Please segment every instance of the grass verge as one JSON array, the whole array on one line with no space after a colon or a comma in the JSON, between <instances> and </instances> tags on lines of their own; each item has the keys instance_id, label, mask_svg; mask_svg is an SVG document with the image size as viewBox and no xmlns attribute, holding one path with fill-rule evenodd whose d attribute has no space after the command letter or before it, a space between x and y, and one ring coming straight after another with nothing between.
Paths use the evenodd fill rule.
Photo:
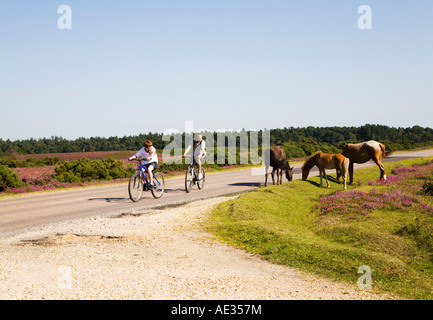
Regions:
<instances>
[{"instance_id":1,"label":"grass verge","mask_svg":"<svg viewBox=\"0 0 433 320\"><path fill-rule=\"evenodd\" d=\"M433 205L432 197L422 193L413 186L429 178L433 179L433 173L427 177L414 170L412 175L399 176L402 167L425 164L433 159L433 157L385 164L390 182L386 184L376 181L379 174L377 167L364 168L355 171L355 184L343 192L341 183L332 179L330 189L318 187L319 177L312 177L307 181L297 180L278 186L270 186L246 193L233 200L218 205L212 212L205 226L219 239L229 244L258 254L272 262L299 268L335 279L346 281L355 285L361 275L357 273L359 266L368 265L372 271L372 291L385 292L409 299L433 299L433 214L422 206L429 208ZM336 197L334 203L337 207L340 196L351 193L365 198L353 197L349 210L338 211L324 200ZM377 203L386 203L395 194L403 198L393 197L393 205L377 206ZM371 196L379 194L385 198L374 203ZM348 202L343 205L349 206Z\"/></svg>"}]
</instances>

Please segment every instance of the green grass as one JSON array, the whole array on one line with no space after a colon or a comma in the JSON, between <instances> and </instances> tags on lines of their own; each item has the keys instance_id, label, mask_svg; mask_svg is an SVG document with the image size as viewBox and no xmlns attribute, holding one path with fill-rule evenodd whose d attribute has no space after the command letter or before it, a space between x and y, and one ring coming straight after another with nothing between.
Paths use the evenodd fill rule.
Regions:
<instances>
[{"instance_id":1,"label":"green grass","mask_svg":"<svg viewBox=\"0 0 433 320\"><path fill-rule=\"evenodd\" d=\"M297 180L278 186L270 186L246 193L233 200L218 205L212 212L205 226L218 238L232 245L258 254L271 262L299 268L356 285L360 276L357 272L359 266L368 265L372 270L372 291L385 292L409 299L433 299L433 253L432 248L433 216L412 211L378 209L370 214L352 219L336 214L322 215L316 207L320 197L343 191L341 183L333 180L329 189L318 187L319 177L310 177L307 181ZM367 183L378 179L379 171L377 166L355 170L355 185L348 186L348 190L359 190L367 192L372 189L385 190L388 186L372 186ZM393 167L424 163L432 157L385 164L388 175ZM422 198L432 205L431 196Z\"/></svg>"}]
</instances>

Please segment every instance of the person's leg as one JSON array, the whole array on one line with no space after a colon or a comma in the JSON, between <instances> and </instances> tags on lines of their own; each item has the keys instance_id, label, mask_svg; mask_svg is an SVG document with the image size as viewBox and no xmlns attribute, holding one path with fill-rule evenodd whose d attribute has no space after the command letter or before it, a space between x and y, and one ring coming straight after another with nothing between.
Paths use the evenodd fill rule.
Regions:
<instances>
[{"instance_id":1,"label":"person's leg","mask_svg":"<svg viewBox=\"0 0 433 320\"><path fill-rule=\"evenodd\" d=\"M153 174L152 172L154 168L153 165L149 165L148 167L149 181L151 186L153 186Z\"/></svg>"},{"instance_id":2,"label":"person's leg","mask_svg":"<svg viewBox=\"0 0 433 320\"><path fill-rule=\"evenodd\" d=\"M201 167L202 167L201 163L201 159L196 159L199 161L197 161L199 169L199 173L201 173Z\"/></svg>"},{"instance_id":3,"label":"person's leg","mask_svg":"<svg viewBox=\"0 0 433 320\"><path fill-rule=\"evenodd\" d=\"M199 174L198 175L198 179L202 179L203 177L202 178L201 167L202 169L201 158L198 156L196 156L195 160L198 166L198 170Z\"/></svg>"}]
</instances>

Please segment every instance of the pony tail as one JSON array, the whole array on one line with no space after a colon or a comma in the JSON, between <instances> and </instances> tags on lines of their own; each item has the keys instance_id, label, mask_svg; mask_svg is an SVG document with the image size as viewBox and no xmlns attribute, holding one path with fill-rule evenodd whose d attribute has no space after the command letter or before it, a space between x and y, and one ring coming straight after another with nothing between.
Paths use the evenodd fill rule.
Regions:
<instances>
[{"instance_id":1,"label":"pony tail","mask_svg":"<svg viewBox=\"0 0 433 320\"><path fill-rule=\"evenodd\" d=\"M345 157L342 164L342 171L341 173L345 180L346 178L347 180L347 177L349 173L349 166L350 162L349 158Z\"/></svg>"},{"instance_id":2,"label":"pony tail","mask_svg":"<svg viewBox=\"0 0 433 320\"><path fill-rule=\"evenodd\" d=\"M391 153L392 152L386 152L386 146L384 144L380 143L379 143L380 148L382 152L382 156L384 157L388 157Z\"/></svg>"},{"instance_id":3,"label":"pony tail","mask_svg":"<svg viewBox=\"0 0 433 320\"><path fill-rule=\"evenodd\" d=\"M347 172L350 162L349 158L345 157L345 159L343 161L343 165Z\"/></svg>"}]
</instances>

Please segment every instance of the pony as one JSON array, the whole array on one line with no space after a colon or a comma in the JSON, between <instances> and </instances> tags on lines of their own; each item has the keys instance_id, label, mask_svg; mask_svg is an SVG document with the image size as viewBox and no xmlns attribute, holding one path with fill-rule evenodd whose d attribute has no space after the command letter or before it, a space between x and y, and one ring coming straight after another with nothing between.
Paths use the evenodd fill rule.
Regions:
<instances>
[{"instance_id":1,"label":"pony","mask_svg":"<svg viewBox=\"0 0 433 320\"><path fill-rule=\"evenodd\" d=\"M345 144L342 154L350 160L349 170L350 180L349 184L353 184L353 163L364 163L372 159L380 169L380 179L385 180L387 179L384 166L381 161L382 157L387 157L386 149L385 145L376 141L372 140L356 144Z\"/></svg>"},{"instance_id":2,"label":"pony","mask_svg":"<svg viewBox=\"0 0 433 320\"><path fill-rule=\"evenodd\" d=\"M306 180L308 176L311 169L315 166L319 167L320 181L320 187L322 187L322 176L324 176L326 180L328 189L330 185L326 174L325 169L337 169L337 176L339 172L343 179L344 185L343 189L346 190L347 186L346 187L347 174L350 160L346 157L341 154L327 154L320 151L314 154L306 159L302 167L302 180Z\"/></svg>"},{"instance_id":3,"label":"pony","mask_svg":"<svg viewBox=\"0 0 433 320\"><path fill-rule=\"evenodd\" d=\"M293 168L295 167L290 167L289 163L284 150L282 146L272 146L265 151L265 187L267 186L267 182L269 171L270 165L273 169L271 175L273 184L275 184L274 175L276 171L277 178L277 184L282 184L282 175L284 170L285 174L288 181L292 181L293 177Z\"/></svg>"}]
</instances>

